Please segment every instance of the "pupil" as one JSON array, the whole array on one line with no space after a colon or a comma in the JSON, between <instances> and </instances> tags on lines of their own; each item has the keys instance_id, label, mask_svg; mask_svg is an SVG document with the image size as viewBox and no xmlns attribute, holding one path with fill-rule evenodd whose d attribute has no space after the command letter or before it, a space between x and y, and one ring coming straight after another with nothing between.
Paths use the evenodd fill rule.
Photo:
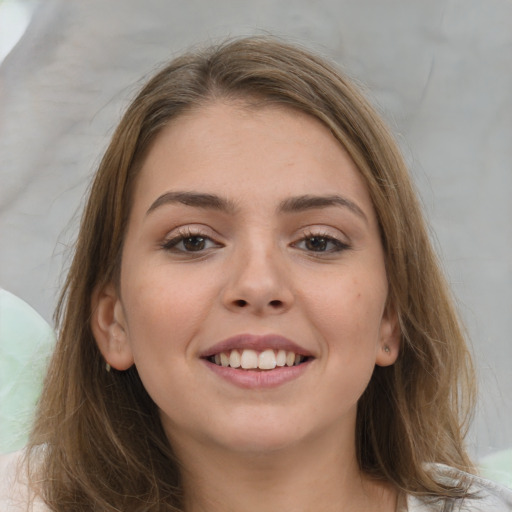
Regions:
<instances>
[{"instance_id":1,"label":"pupil","mask_svg":"<svg viewBox=\"0 0 512 512\"><path fill-rule=\"evenodd\" d=\"M194 237L189 237L184 239L183 242L184 247L189 251L198 251L204 249L205 243L205 239L202 237L196 236L192 236Z\"/></svg>"},{"instance_id":2,"label":"pupil","mask_svg":"<svg viewBox=\"0 0 512 512\"><path fill-rule=\"evenodd\" d=\"M327 246L327 241L325 238L319 237L310 237L306 242L306 246L309 250L318 251L325 251Z\"/></svg>"}]
</instances>

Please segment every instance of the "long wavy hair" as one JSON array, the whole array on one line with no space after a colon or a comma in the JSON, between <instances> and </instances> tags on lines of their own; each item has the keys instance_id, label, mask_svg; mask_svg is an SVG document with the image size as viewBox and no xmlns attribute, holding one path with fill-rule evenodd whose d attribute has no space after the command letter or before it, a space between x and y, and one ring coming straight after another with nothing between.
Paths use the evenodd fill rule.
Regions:
<instances>
[{"instance_id":1,"label":"long wavy hair","mask_svg":"<svg viewBox=\"0 0 512 512\"><path fill-rule=\"evenodd\" d=\"M389 283L389 302L398 315L402 344L397 362L391 367L377 367L358 405L356 440L360 469L370 475L390 482L405 492L428 497L463 497L465 486L446 487L429 472L425 463L438 462L471 472L472 466L463 442L474 399L474 375L463 332L430 240L414 188L398 147L378 115L347 78L325 60L297 47L272 38L253 37L229 41L220 45L190 52L172 61L145 84L126 111L97 170L83 215L74 256L56 312L58 340L45 382L28 452L39 494L53 511L182 511L180 468L161 425L157 408L144 389L135 366L126 371L105 372L105 364L90 328L92 290L118 280L123 244L135 180L154 139L171 120L218 99L235 101L256 99L263 104L276 104L302 111L326 125L355 162L368 187L379 222Z\"/></svg>"}]
</instances>

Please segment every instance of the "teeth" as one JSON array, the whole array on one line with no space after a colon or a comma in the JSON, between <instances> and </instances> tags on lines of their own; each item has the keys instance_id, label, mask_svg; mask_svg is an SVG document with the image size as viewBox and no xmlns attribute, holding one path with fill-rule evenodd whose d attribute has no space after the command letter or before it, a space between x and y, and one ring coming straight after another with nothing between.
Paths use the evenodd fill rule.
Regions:
<instances>
[{"instance_id":1,"label":"teeth","mask_svg":"<svg viewBox=\"0 0 512 512\"><path fill-rule=\"evenodd\" d=\"M267 349L259 353L251 349L238 350L234 349L229 352L223 352L213 356L213 362L219 366L237 368L250 369L271 370L277 367L294 366L299 364L304 361L305 357L295 353L282 350L275 351L271 349Z\"/></svg>"},{"instance_id":2,"label":"teeth","mask_svg":"<svg viewBox=\"0 0 512 512\"><path fill-rule=\"evenodd\" d=\"M258 367L261 369L274 369L276 366L276 356L274 351L270 349L260 352L258 359Z\"/></svg>"},{"instance_id":3,"label":"teeth","mask_svg":"<svg viewBox=\"0 0 512 512\"><path fill-rule=\"evenodd\" d=\"M239 352L236 350L232 350L229 357L229 365L233 368L239 368L241 365L241 360Z\"/></svg>"},{"instance_id":4,"label":"teeth","mask_svg":"<svg viewBox=\"0 0 512 512\"><path fill-rule=\"evenodd\" d=\"M242 351L241 360L241 367L244 369L254 369L258 367L258 355L256 351L248 349Z\"/></svg>"},{"instance_id":5,"label":"teeth","mask_svg":"<svg viewBox=\"0 0 512 512\"><path fill-rule=\"evenodd\" d=\"M286 351L284 350L279 350L276 355L276 365L280 367L287 365L286 364Z\"/></svg>"}]
</instances>

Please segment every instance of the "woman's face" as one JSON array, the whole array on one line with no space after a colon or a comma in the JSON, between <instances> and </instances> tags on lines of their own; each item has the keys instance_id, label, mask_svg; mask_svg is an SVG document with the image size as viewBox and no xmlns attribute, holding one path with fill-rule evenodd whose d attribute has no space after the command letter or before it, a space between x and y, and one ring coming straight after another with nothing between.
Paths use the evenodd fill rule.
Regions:
<instances>
[{"instance_id":1,"label":"woman's face","mask_svg":"<svg viewBox=\"0 0 512 512\"><path fill-rule=\"evenodd\" d=\"M111 292L113 314L107 343L98 342L109 364L122 370L134 363L147 391L160 409L162 421L168 436L176 447L215 446L237 451L267 451L292 446L324 436L353 439L357 402L371 377L375 364L392 365L398 353L394 317L386 309L388 287L377 221L368 191L354 163L325 126L311 117L282 107L249 108L242 105L218 102L176 119L160 133L149 153L137 181L123 253L119 296Z\"/></svg>"}]
</instances>

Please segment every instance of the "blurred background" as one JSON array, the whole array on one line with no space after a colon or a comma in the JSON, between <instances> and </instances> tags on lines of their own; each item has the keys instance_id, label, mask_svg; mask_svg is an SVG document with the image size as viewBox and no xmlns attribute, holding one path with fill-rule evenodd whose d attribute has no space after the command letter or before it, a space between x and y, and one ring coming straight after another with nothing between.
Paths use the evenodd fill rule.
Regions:
<instances>
[{"instance_id":1,"label":"blurred background","mask_svg":"<svg viewBox=\"0 0 512 512\"><path fill-rule=\"evenodd\" d=\"M69 259L86 188L120 115L145 78L178 53L196 43L215 42L230 36L269 33L299 42L337 61L347 74L358 81L394 131L413 173L432 227L432 235L470 333L479 376L481 397L470 440L472 453L481 458L512 447L512 91L512 0L261 0L250 2L242 0L0 0L0 286L24 300L51 324L53 311Z\"/></svg>"}]
</instances>

